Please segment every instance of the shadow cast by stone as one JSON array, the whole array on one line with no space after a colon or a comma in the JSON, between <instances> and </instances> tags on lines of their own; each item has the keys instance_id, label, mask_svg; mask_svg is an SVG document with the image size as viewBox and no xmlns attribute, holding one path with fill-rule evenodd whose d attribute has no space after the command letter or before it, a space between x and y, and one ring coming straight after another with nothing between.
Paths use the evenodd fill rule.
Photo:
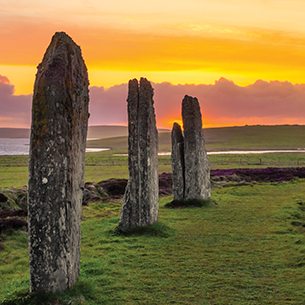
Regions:
<instances>
[{"instance_id":1,"label":"shadow cast by stone","mask_svg":"<svg viewBox=\"0 0 305 305\"><path fill-rule=\"evenodd\" d=\"M213 207L217 206L217 203L214 201L210 199L205 200L203 199L191 199L187 200L174 200L164 205L166 206L163 207L168 208L176 209L179 208L200 207Z\"/></svg>"},{"instance_id":2,"label":"shadow cast by stone","mask_svg":"<svg viewBox=\"0 0 305 305\"><path fill-rule=\"evenodd\" d=\"M175 230L162 223L158 222L154 224L153 224L143 227L138 227L125 229L118 227L115 228L113 232L115 235L130 236L141 236L156 237L167 238L175 235Z\"/></svg>"}]
</instances>

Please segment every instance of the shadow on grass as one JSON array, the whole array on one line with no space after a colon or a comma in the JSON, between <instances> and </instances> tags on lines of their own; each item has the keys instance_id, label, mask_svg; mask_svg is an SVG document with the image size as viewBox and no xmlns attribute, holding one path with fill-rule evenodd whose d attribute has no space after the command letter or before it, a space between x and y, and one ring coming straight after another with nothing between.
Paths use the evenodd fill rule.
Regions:
<instances>
[{"instance_id":1,"label":"shadow on grass","mask_svg":"<svg viewBox=\"0 0 305 305\"><path fill-rule=\"evenodd\" d=\"M4 299L1 303L1 305L34 305L41 304L43 305L52 304L57 301L57 297L54 294L50 293L40 292L30 293L28 289L27 290L19 291L10 296L8 299Z\"/></svg>"},{"instance_id":2,"label":"shadow on grass","mask_svg":"<svg viewBox=\"0 0 305 305\"><path fill-rule=\"evenodd\" d=\"M156 237L167 238L171 236L175 235L175 230L162 223L158 222L157 223L143 227L137 227L128 229L124 229L119 227L116 227L113 231L115 235L128 236L141 236Z\"/></svg>"},{"instance_id":3,"label":"shadow on grass","mask_svg":"<svg viewBox=\"0 0 305 305\"><path fill-rule=\"evenodd\" d=\"M94 286L90 283L86 283L83 281L78 280L74 286L74 287L64 292L60 293L42 292L44 291L34 292L30 293L28 288L14 292L8 298L3 300L0 304L3 305L63 305L67 304L72 305L84 304L86 299L90 299L94 293Z\"/></svg>"},{"instance_id":4,"label":"shadow on grass","mask_svg":"<svg viewBox=\"0 0 305 305\"><path fill-rule=\"evenodd\" d=\"M164 205L166 206L163 207L168 208L173 208L171 209L179 208L198 207L213 207L217 206L217 203L210 199L209 200L199 199L192 199L188 200L174 200Z\"/></svg>"}]
</instances>

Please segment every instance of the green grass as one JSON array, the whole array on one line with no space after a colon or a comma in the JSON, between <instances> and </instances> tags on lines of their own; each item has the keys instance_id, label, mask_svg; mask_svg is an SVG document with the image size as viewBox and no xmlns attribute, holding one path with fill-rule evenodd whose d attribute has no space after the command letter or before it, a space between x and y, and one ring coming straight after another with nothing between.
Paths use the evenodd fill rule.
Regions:
<instances>
[{"instance_id":1,"label":"green grass","mask_svg":"<svg viewBox=\"0 0 305 305\"><path fill-rule=\"evenodd\" d=\"M204 129L204 133L207 151L233 150L258 149L291 149L304 148L304 142L305 126L301 125L279 125L277 126L252 126L234 127L212 128ZM127 137L117 137L117 138L89 141L87 145L89 147L107 147L121 152L122 153L127 153ZM171 136L169 131L164 133L159 133L159 152L171 152Z\"/></svg>"},{"instance_id":2,"label":"green grass","mask_svg":"<svg viewBox=\"0 0 305 305\"><path fill-rule=\"evenodd\" d=\"M296 125L262 126L259 125L255 126L234 127L216 128L205 129L206 144L211 150L228 149L267 149L271 148L275 149L304 148L303 136L304 137L305 126Z\"/></svg>"},{"instance_id":3,"label":"green grass","mask_svg":"<svg viewBox=\"0 0 305 305\"><path fill-rule=\"evenodd\" d=\"M159 223L146 228L128 231L123 234L116 233L121 206L119 202L102 203L97 202L83 208L81 269L79 280L72 289L64 293L53 295L38 295L29 293L29 275L27 233L20 231L6 231L0 234L0 304L45 304L72 304L232 304L304 304L305 294L305 179L296 179L290 182L257 184L242 186L230 186L212 189L212 200L218 204L214 207L204 208L166 209L165 205L172 201L172 197L160 198ZM206 145L209 150L236 149L291 148L303 147L305 126L253 126L247 127L205 129ZM113 153L125 153L127 146L126 137L106 140L115 151L86 154L85 181L99 181L111 178L128 178L127 156L112 156ZM209 157L212 169L221 168L283 166L305 166L305 157L304 153L286 154L275 153L256 155L213 155ZM28 182L28 156L0 156L0 190L5 188L20 187ZM170 156L159 156L159 172L171 172ZM160 134L160 151L170 151L170 134ZM101 143L95 142L96 147L100 147Z\"/></svg>"},{"instance_id":4,"label":"green grass","mask_svg":"<svg viewBox=\"0 0 305 305\"><path fill-rule=\"evenodd\" d=\"M166 209L165 204L171 201L172 197L160 198L159 222L145 230L134 231L129 234L117 234L114 230L118 224L120 203L104 203L98 202L83 208L82 227L81 269L79 279L74 288L64 293L55 295L56 300L63 300L61 304L81 304L122 304L259 304L304 304L305 294L305 228L305 179L298 179L291 182L248 185L212 189L212 199L219 204L215 207L205 208ZM37 296L28 293L29 285L27 238L23 231L1 234L3 249L0 253L0 271L2 283L0 287L0 300L12 300L13 304L22 304L21 299L25 300L24 304L37 304Z\"/></svg>"},{"instance_id":5,"label":"green grass","mask_svg":"<svg viewBox=\"0 0 305 305\"><path fill-rule=\"evenodd\" d=\"M228 168L245 168L286 167L305 166L305 153L271 153L273 154L223 155L209 155L211 169ZM97 182L115 177L118 178L128 178L128 156L113 156L111 152L100 152L96 153L86 153L85 181ZM0 190L13 187L20 188L28 183L28 156L0 156ZM172 171L171 166L171 161L170 156L159 156L159 165L158 169L159 173Z\"/></svg>"}]
</instances>

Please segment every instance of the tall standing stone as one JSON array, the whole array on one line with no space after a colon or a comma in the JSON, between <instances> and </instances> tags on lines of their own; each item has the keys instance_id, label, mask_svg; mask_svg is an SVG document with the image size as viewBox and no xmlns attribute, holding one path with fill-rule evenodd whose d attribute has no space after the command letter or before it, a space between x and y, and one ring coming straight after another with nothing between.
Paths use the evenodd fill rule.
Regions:
<instances>
[{"instance_id":1,"label":"tall standing stone","mask_svg":"<svg viewBox=\"0 0 305 305\"><path fill-rule=\"evenodd\" d=\"M208 158L205 147L205 143L202 126L202 118L199 103L197 99L186 95L182 102L182 116L184 131L185 178L185 200L194 199L210 199L211 194L210 177L210 167Z\"/></svg>"},{"instance_id":2,"label":"tall standing stone","mask_svg":"<svg viewBox=\"0 0 305 305\"><path fill-rule=\"evenodd\" d=\"M88 122L89 85L87 69L81 53L80 47L76 45L70 37L63 32L54 35L41 63L39 64L34 87L30 149L28 200L29 244L31 291L47 291L52 292L63 291L73 286L78 278L79 272L81 236L81 217L85 153Z\"/></svg>"},{"instance_id":3,"label":"tall standing stone","mask_svg":"<svg viewBox=\"0 0 305 305\"><path fill-rule=\"evenodd\" d=\"M184 193L185 177L184 154L184 138L182 132L181 127L178 123L174 123L173 128L171 133L172 147L171 157L172 169L172 183L174 196L174 200L184 200L185 195Z\"/></svg>"},{"instance_id":4,"label":"tall standing stone","mask_svg":"<svg viewBox=\"0 0 305 305\"><path fill-rule=\"evenodd\" d=\"M129 89L127 102L128 104L128 128L129 132L128 141L128 152L129 178L122 204L119 227L125 229L136 227L143 227L157 222L158 218L158 191L159 187L158 183L158 135L153 104L153 89L149 81L142 77L139 84L137 79L129 80Z\"/></svg>"},{"instance_id":5,"label":"tall standing stone","mask_svg":"<svg viewBox=\"0 0 305 305\"><path fill-rule=\"evenodd\" d=\"M186 95L183 100L182 105L182 116L184 131L184 136L183 136L180 125L176 123L174 123L172 131L172 151L171 155L173 178L172 182L173 186L174 200L206 199L210 199L211 190L210 181L210 167L208 157L206 152L202 126L202 120L200 108L197 98L194 98Z\"/></svg>"}]
</instances>

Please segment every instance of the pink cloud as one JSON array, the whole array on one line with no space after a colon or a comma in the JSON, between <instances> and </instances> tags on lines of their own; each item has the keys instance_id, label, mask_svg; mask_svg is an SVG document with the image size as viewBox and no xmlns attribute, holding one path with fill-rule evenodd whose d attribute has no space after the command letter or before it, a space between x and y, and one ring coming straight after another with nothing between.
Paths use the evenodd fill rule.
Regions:
<instances>
[{"instance_id":1,"label":"pink cloud","mask_svg":"<svg viewBox=\"0 0 305 305\"><path fill-rule=\"evenodd\" d=\"M32 95L14 95L14 85L12 85L7 77L0 75L0 106L1 112L0 123L0 127L30 127L31 111Z\"/></svg>"},{"instance_id":2,"label":"pink cloud","mask_svg":"<svg viewBox=\"0 0 305 305\"><path fill-rule=\"evenodd\" d=\"M171 119L181 119L181 102L185 94L197 97L200 103L204 124L208 126L267 124L305 124L305 84L293 84L289 82L272 81L268 82L260 80L246 87L238 86L233 82L223 78L210 85L173 85L167 82L154 84L154 97L157 123L159 127L171 127ZM128 90L126 83L108 88L94 86L90 88L90 99L89 108L90 114L89 125L120 124L127 124L127 106L126 102ZM30 127L32 95L14 95L14 87L5 76L0 76L0 127Z\"/></svg>"},{"instance_id":3,"label":"pink cloud","mask_svg":"<svg viewBox=\"0 0 305 305\"><path fill-rule=\"evenodd\" d=\"M10 83L9 79L5 76L0 75L0 83L9 84Z\"/></svg>"},{"instance_id":4,"label":"pink cloud","mask_svg":"<svg viewBox=\"0 0 305 305\"><path fill-rule=\"evenodd\" d=\"M283 124L287 118L299 124L305 124L304 112L305 110L305 84L293 84L289 82L284 82L274 81L268 82L260 80L251 85L244 87L234 84L234 82L221 78L212 85L173 85L169 83L155 84L155 100L158 119L159 121L171 116L174 117L180 116L181 106L181 102L185 94L197 97L200 103L203 119L207 119L210 124L219 125L234 123L241 119L245 122L249 120L251 124L255 124L255 118L259 118L260 124Z\"/></svg>"},{"instance_id":5,"label":"pink cloud","mask_svg":"<svg viewBox=\"0 0 305 305\"><path fill-rule=\"evenodd\" d=\"M126 102L128 90L127 84L121 84L106 89L103 87L94 87L96 86L90 88L90 93L89 110L90 112L89 125L96 125L119 124L127 124L127 106Z\"/></svg>"}]
</instances>

